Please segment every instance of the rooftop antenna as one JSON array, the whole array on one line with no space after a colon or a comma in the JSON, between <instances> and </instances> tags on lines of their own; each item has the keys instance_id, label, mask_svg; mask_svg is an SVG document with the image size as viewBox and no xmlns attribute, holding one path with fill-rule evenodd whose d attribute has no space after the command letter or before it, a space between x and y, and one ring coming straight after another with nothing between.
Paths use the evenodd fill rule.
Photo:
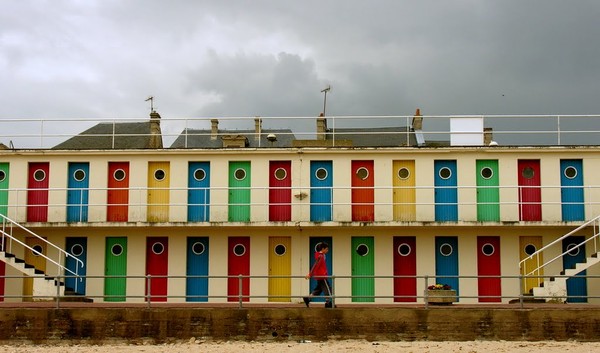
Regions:
<instances>
[{"instance_id":1,"label":"rooftop antenna","mask_svg":"<svg viewBox=\"0 0 600 353\"><path fill-rule=\"evenodd\" d=\"M149 96L145 101L150 101L151 107L151 113L154 112L153 102L154 98L153 96Z\"/></svg>"},{"instance_id":2,"label":"rooftop antenna","mask_svg":"<svg viewBox=\"0 0 600 353\"><path fill-rule=\"evenodd\" d=\"M326 116L326 104L327 94L331 89L331 85L328 85L325 89L321 90L321 93L324 93L324 97L323 112L323 116Z\"/></svg>"}]
</instances>

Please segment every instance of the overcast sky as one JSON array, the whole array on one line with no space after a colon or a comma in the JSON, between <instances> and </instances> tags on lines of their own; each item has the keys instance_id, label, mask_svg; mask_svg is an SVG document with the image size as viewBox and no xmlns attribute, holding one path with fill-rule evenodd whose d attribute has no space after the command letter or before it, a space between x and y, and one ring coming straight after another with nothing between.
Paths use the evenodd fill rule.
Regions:
<instances>
[{"instance_id":1,"label":"overcast sky","mask_svg":"<svg viewBox=\"0 0 600 353\"><path fill-rule=\"evenodd\" d=\"M327 115L411 115L419 107L425 115L477 114L600 114L600 0L426 0L412 1L390 0L333 0L271 1L131 0L4 0L0 14L0 118L66 118L147 117L149 111L148 96L155 96L155 107L163 118L226 116L317 116L323 109L323 87L333 86L327 97Z\"/></svg>"}]
</instances>

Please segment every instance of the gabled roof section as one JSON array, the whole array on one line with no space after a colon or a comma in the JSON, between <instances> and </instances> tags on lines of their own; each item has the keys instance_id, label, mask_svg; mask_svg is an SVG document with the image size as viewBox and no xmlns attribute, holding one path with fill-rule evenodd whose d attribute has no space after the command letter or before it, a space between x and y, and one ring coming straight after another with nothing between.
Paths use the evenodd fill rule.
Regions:
<instances>
[{"instance_id":1,"label":"gabled roof section","mask_svg":"<svg viewBox=\"0 0 600 353\"><path fill-rule=\"evenodd\" d=\"M260 135L254 130L221 130L213 131L205 129L188 129L183 130L169 148L223 148L223 137L236 136L244 136L248 139L246 147L251 148L268 148L272 147L283 148L292 146L292 141L296 139L292 131L288 129L278 129L274 130L268 129L261 129ZM276 140L272 141L268 139L268 135L275 135Z\"/></svg>"},{"instance_id":2,"label":"gabled roof section","mask_svg":"<svg viewBox=\"0 0 600 353\"><path fill-rule=\"evenodd\" d=\"M409 127L378 127L374 128L343 128L327 129L326 136L326 140L346 140L351 141L353 147L387 147L410 146L417 146L417 143L414 131Z\"/></svg>"}]
</instances>

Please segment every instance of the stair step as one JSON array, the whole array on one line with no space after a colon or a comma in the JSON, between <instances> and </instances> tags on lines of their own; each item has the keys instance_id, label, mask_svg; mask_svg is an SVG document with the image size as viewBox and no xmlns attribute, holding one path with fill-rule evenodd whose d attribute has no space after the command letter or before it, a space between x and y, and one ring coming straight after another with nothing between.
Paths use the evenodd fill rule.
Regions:
<instances>
[{"instance_id":1,"label":"stair step","mask_svg":"<svg viewBox=\"0 0 600 353\"><path fill-rule=\"evenodd\" d=\"M35 268L34 273L39 275L43 275L45 274L44 271L36 269Z\"/></svg>"},{"instance_id":2,"label":"stair step","mask_svg":"<svg viewBox=\"0 0 600 353\"><path fill-rule=\"evenodd\" d=\"M15 255L10 253L6 253L3 255L7 258L14 258L15 256Z\"/></svg>"},{"instance_id":3,"label":"stair step","mask_svg":"<svg viewBox=\"0 0 600 353\"><path fill-rule=\"evenodd\" d=\"M15 263L24 263L26 262L22 259L18 258L15 257L14 259Z\"/></svg>"},{"instance_id":4,"label":"stair step","mask_svg":"<svg viewBox=\"0 0 600 353\"><path fill-rule=\"evenodd\" d=\"M24 263L24 267L27 269L33 269L36 267L32 265L27 263Z\"/></svg>"}]
</instances>

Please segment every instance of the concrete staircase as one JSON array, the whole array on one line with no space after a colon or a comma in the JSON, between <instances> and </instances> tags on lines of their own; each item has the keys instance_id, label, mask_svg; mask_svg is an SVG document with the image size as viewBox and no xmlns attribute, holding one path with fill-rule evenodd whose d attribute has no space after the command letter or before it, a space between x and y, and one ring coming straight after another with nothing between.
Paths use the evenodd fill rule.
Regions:
<instances>
[{"instance_id":1,"label":"concrete staircase","mask_svg":"<svg viewBox=\"0 0 600 353\"><path fill-rule=\"evenodd\" d=\"M35 268L32 265L28 264L23 260L18 258L13 254L2 251L0 251L0 261L4 262L18 271L32 278L33 280L33 291L32 295L34 300L41 300L50 299L58 295L63 296L65 292L64 283L59 281L54 277L48 276L42 271Z\"/></svg>"}]
</instances>

